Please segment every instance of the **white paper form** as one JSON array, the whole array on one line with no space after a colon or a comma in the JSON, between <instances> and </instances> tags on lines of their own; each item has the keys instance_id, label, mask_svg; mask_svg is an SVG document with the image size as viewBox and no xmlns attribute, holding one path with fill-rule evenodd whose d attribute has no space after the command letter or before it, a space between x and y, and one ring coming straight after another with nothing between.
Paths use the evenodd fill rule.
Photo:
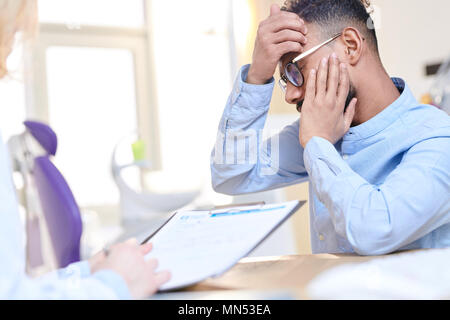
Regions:
<instances>
[{"instance_id":1,"label":"white paper form","mask_svg":"<svg viewBox=\"0 0 450 320\"><path fill-rule=\"evenodd\" d=\"M169 290L191 285L212 276L218 275L230 268L242 258L246 256L274 230L292 214L299 209L305 202L293 201L278 204L238 207L212 211L189 211L179 212L172 217L168 223L149 240L153 245L153 249L145 258L155 257L159 261L157 271L168 270L172 273L171 279L159 289L162 290Z\"/></svg>"}]
</instances>

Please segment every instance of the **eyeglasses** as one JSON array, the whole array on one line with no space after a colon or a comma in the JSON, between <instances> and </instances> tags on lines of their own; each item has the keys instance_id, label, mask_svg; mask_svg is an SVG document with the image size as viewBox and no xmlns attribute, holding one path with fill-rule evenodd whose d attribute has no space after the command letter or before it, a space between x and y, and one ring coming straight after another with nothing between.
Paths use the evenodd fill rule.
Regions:
<instances>
[{"instance_id":1,"label":"eyeglasses","mask_svg":"<svg viewBox=\"0 0 450 320\"><path fill-rule=\"evenodd\" d=\"M284 70L284 74L282 74L280 79L278 82L280 87L285 94L287 85L288 82L292 83L295 87L301 87L304 83L304 77L300 69L296 63L315 52L332 41L338 38L343 33L339 33L334 36L328 40L306 51L298 56L285 66Z\"/></svg>"}]
</instances>

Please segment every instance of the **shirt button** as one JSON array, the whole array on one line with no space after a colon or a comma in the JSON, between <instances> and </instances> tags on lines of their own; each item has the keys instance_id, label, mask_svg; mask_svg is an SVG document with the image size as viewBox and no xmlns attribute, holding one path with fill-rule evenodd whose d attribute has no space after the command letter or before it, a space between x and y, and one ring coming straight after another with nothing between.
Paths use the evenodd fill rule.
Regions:
<instances>
[{"instance_id":1,"label":"shirt button","mask_svg":"<svg viewBox=\"0 0 450 320\"><path fill-rule=\"evenodd\" d=\"M343 157L344 160L348 160L349 156L346 154L344 154Z\"/></svg>"},{"instance_id":2,"label":"shirt button","mask_svg":"<svg viewBox=\"0 0 450 320\"><path fill-rule=\"evenodd\" d=\"M321 233L319 236L319 240L322 241L324 241L325 238L324 237Z\"/></svg>"}]
</instances>

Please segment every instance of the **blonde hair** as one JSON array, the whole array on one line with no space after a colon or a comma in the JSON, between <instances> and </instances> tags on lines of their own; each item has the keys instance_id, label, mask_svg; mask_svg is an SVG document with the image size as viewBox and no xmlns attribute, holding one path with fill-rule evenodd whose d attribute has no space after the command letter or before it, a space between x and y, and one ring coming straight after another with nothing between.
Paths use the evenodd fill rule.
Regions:
<instances>
[{"instance_id":1,"label":"blonde hair","mask_svg":"<svg viewBox=\"0 0 450 320\"><path fill-rule=\"evenodd\" d=\"M16 34L22 32L25 38L32 37L35 35L37 28L37 0L0 0L0 79L4 77L8 73L7 66L7 59L12 50Z\"/></svg>"}]
</instances>

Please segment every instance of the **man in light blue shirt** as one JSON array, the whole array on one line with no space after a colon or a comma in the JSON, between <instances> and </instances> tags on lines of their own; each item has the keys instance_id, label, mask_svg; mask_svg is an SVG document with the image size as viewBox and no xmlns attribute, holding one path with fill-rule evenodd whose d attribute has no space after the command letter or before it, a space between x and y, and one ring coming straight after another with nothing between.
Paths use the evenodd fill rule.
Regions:
<instances>
[{"instance_id":1,"label":"man in light blue shirt","mask_svg":"<svg viewBox=\"0 0 450 320\"><path fill-rule=\"evenodd\" d=\"M450 117L438 108L418 103L403 79L389 78L380 60L375 30L367 27L373 24L362 2L358 0L324 1L304 0L299 1L287 1L282 11L276 4L272 6L270 16L259 25L252 64L243 67L240 71L220 122L217 140L211 159L212 182L215 191L232 195L269 190L309 181L311 242L313 253L357 253L363 255L380 255L400 250L450 247ZM264 143L261 138L274 87L273 76L278 63L280 71L280 83L288 103L294 104L301 113L301 118Z\"/></svg>"}]
</instances>

